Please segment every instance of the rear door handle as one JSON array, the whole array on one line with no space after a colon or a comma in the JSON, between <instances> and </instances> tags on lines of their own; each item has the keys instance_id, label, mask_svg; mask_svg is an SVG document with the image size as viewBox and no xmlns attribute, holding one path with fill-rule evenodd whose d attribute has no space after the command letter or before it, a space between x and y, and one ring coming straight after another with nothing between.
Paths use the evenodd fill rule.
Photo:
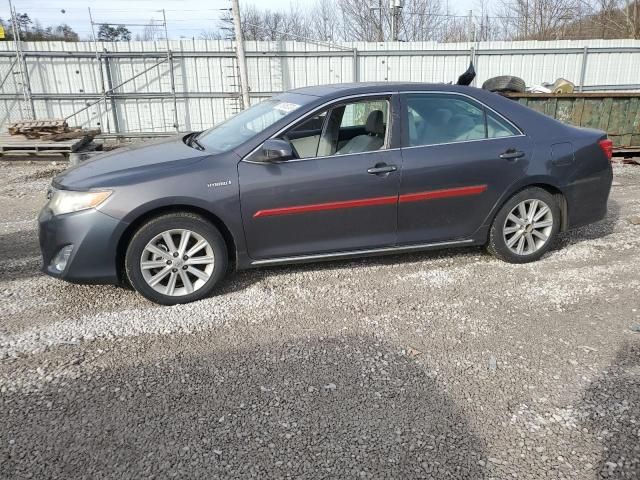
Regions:
<instances>
[{"instance_id":1,"label":"rear door handle","mask_svg":"<svg viewBox=\"0 0 640 480\"><path fill-rule=\"evenodd\" d=\"M380 164L368 169L366 173L373 174L383 174L393 172L397 170L397 166L393 165Z\"/></svg>"},{"instance_id":2,"label":"rear door handle","mask_svg":"<svg viewBox=\"0 0 640 480\"><path fill-rule=\"evenodd\" d=\"M520 158L524 156L525 154L524 152L513 149L509 149L500 155L501 160L502 159L511 160Z\"/></svg>"}]
</instances>

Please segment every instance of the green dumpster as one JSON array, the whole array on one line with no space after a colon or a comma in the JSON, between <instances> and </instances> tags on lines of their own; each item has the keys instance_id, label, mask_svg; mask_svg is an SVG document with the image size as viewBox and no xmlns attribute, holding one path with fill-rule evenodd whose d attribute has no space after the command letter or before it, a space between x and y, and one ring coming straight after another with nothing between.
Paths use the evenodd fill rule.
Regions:
<instances>
[{"instance_id":1,"label":"green dumpster","mask_svg":"<svg viewBox=\"0 0 640 480\"><path fill-rule=\"evenodd\" d=\"M599 129L607 132L609 137L614 142L614 152L619 155L630 156L640 153L640 92L585 92L584 93L556 94L524 93L510 93L506 95L533 109L563 122L578 126Z\"/></svg>"}]
</instances>

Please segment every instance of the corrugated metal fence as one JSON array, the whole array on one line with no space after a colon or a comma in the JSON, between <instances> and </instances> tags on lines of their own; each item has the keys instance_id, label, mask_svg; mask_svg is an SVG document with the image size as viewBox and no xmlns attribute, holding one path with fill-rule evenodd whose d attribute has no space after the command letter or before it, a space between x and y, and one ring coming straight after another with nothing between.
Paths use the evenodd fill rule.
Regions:
<instances>
[{"instance_id":1,"label":"corrugated metal fence","mask_svg":"<svg viewBox=\"0 0 640 480\"><path fill-rule=\"evenodd\" d=\"M100 126L105 133L156 133L204 129L227 118L240 108L237 64L232 41L179 40L169 42L169 52L165 42L134 42L98 43L97 47L91 42L27 42L22 44L24 60L17 60L13 42L0 42L0 129L4 130L9 122L18 120L31 113L37 118L61 118L85 109L70 119L68 123L88 127ZM252 102L257 102L277 92L307 85L359 81L401 81L446 82L455 81L473 59L478 73L477 86L491 76L506 74L521 76L530 85L563 77L582 87L584 91L603 90L640 90L640 40L592 40L588 41L516 42L491 42L448 44L429 42L394 43L372 43L356 42L330 46L301 42L246 42L248 68ZM23 93L25 82L31 91L26 97ZM96 105L86 106L101 99Z\"/></svg>"}]
</instances>

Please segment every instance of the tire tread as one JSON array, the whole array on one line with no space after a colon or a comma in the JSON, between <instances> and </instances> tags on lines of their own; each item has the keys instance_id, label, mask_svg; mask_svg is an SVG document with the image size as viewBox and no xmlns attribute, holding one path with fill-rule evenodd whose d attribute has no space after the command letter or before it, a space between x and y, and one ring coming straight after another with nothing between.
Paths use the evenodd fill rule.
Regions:
<instances>
[{"instance_id":1,"label":"tire tread","mask_svg":"<svg viewBox=\"0 0 640 480\"><path fill-rule=\"evenodd\" d=\"M490 78L483 83L482 88L483 89L495 92L524 92L526 89L526 85L523 79L519 77L507 75L502 76L498 76Z\"/></svg>"},{"instance_id":2,"label":"tire tread","mask_svg":"<svg viewBox=\"0 0 640 480\"><path fill-rule=\"evenodd\" d=\"M489 253L498 259L510 263L521 264L535 261L541 258L552 246L559 230L561 219L560 209L556 198L557 194L554 194L540 187L527 187L512 195L502 206L494 218L490 228L488 241L485 247ZM511 252L503 241L502 231L503 215L506 219L505 209L507 213L522 200L536 198L545 201L552 210L554 224L549 238L546 245L536 252L530 255L524 256L517 255Z\"/></svg>"}]
</instances>

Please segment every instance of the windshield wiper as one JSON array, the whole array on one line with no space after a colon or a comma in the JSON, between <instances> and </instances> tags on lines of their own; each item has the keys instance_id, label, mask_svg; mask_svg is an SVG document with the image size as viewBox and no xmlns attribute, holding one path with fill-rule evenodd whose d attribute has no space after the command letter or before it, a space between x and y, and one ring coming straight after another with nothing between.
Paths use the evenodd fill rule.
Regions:
<instances>
[{"instance_id":1,"label":"windshield wiper","mask_svg":"<svg viewBox=\"0 0 640 480\"><path fill-rule=\"evenodd\" d=\"M204 151L205 147L199 142L197 138L200 132L195 132L190 135L189 136L187 140L187 145L191 147L195 146L198 150Z\"/></svg>"}]
</instances>

